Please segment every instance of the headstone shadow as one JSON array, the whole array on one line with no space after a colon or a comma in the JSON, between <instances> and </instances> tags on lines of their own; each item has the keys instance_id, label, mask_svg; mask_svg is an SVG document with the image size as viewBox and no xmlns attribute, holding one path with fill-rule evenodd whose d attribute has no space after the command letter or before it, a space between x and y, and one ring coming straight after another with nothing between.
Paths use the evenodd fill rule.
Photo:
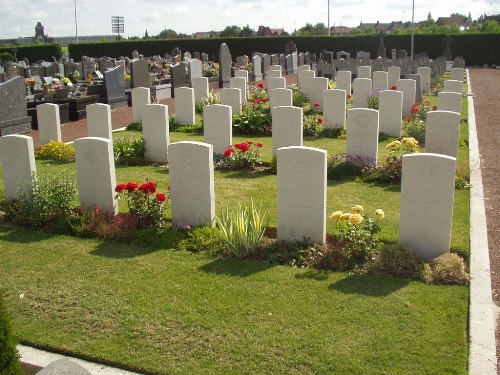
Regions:
<instances>
[{"instance_id":1,"label":"headstone shadow","mask_svg":"<svg viewBox=\"0 0 500 375\"><path fill-rule=\"evenodd\" d=\"M330 285L329 289L345 294L355 294L376 297L381 297L388 296L406 286L410 280L397 278L371 275L351 275L345 278L339 280Z\"/></svg>"}]
</instances>

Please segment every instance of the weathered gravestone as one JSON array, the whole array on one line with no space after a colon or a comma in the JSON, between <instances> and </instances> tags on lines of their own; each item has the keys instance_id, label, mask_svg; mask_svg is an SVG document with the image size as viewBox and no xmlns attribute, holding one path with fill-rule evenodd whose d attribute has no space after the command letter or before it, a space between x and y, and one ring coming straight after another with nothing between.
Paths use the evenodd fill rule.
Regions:
<instances>
[{"instance_id":1,"label":"weathered gravestone","mask_svg":"<svg viewBox=\"0 0 500 375\"><path fill-rule=\"evenodd\" d=\"M213 105L208 105L203 108L203 118L204 142L213 146L213 153L221 155L232 145L232 108L227 105L215 104Z\"/></svg>"},{"instance_id":2,"label":"weathered gravestone","mask_svg":"<svg viewBox=\"0 0 500 375\"><path fill-rule=\"evenodd\" d=\"M366 78L371 79L371 67L369 66L359 66L358 69L357 78Z\"/></svg>"},{"instance_id":3,"label":"weathered gravestone","mask_svg":"<svg viewBox=\"0 0 500 375\"><path fill-rule=\"evenodd\" d=\"M220 100L221 104L229 106L232 108L232 114L241 114L242 110L241 91L239 88L222 88L220 91Z\"/></svg>"},{"instance_id":4,"label":"weathered gravestone","mask_svg":"<svg viewBox=\"0 0 500 375\"><path fill-rule=\"evenodd\" d=\"M26 88L24 78L20 77L15 77L5 82L0 84L0 135L16 134L26 132L31 130L31 117L26 115L27 113Z\"/></svg>"},{"instance_id":5,"label":"weathered gravestone","mask_svg":"<svg viewBox=\"0 0 500 375\"><path fill-rule=\"evenodd\" d=\"M377 71L373 72L373 83L372 81L373 86L373 90L379 91L388 89L388 73L384 71Z\"/></svg>"},{"instance_id":6,"label":"weathered gravestone","mask_svg":"<svg viewBox=\"0 0 500 375\"><path fill-rule=\"evenodd\" d=\"M202 63L200 60L196 59L191 59L188 64L188 70L189 82L192 87L192 82L193 78L198 78L202 77Z\"/></svg>"},{"instance_id":7,"label":"weathered gravestone","mask_svg":"<svg viewBox=\"0 0 500 375\"><path fill-rule=\"evenodd\" d=\"M5 135L0 138L0 158L2 166L4 184L5 186L5 196L7 200L18 199L18 187L25 186L28 192L31 186L32 175L36 170L34 154L33 138L28 136L20 135Z\"/></svg>"},{"instance_id":8,"label":"weathered gravestone","mask_svg":"<svg viewBox=\"0 0 500 375\"><path fill-rule=\"evenodd\" d=\"M169 146L169 167L172 222L174 226L180 228L188 225L192 227L197 226L214 226L215 222L215 202L213 156L213 146L205 143L185 141L173 143Z\"/></svg>"},{"instance_id":9,"label":"weathered gravestone","mask_svg":"<svg viewBox=\"0 0 500 375\"><path fill-rule=\"evenodd\" d=\"M130 61L131 84L131 88L143 88L150 87L149 70L148 61L139 59Z\"/></svg>"},{"instance_id":10,"label":"weathered gravestone","mask_svg":"<svg viewBox=\"0 0 500 375\"><path fill-rule=\"evenodd\" d=\"M401 68L398 66L391 66L387 68L388 76L388 87L396 86L400 78L401 72Z\"/></svg>"},{"instance_id":11,"label":"weathered gravestone","mask_svg":"<svg viewBox=\"0 0 500 375\"><path fill-rule=\"evenodd\" d=\"M322 103L323 99L324 91L328 89L328 79L323 77L316 77L314 78L310 78L308 82L309 88L309 93L310 103L314 105L319 104L319 108L321 109L323 105Z\"/></svg>"},{"instance_id":12,"label":"weathered gravestone","mask_svg":"<svg viewBox=\"0 0 500 375\"><path fill-rule=\"evenodd\" d=\"M70 375L68 374L75 375L90 375L92 374L80 365L66 358L61 358L61 359L54 361L44 368L36 373L36 375Z\"/></svg>"},{"instance_id":13,"label":"weathered gravestone","mask_svg":"<svg viewBox=\"0 0 500 375\"><path fill-rule=\"evenodd\" d=\"M172 66L171 66L170 70L171 72L172 88L185 87L187 86L186 71L186 66L184 62L181 62L177 64Z\"/></svg>"},{"instance_id":14,"label":"weathered gravestone","mask_svg":"<svg viewBox=\"0 0 500 375\"><path fill-rule=\"evenodd\" d=\"M125 93L124 82L124 70L123 66L118 66L108 70L104 72L104 89L102 90L103 98L101 98L104 103L109 104L113 110L114 109L123 107L127 107L127 97Z\"/></svg>"},{"instance_id":15,"label":"weathered gravestone","mask_svg":"<svg viewBox=\"0 0 500 375\"><path fill-rule=\"evenodd\" d=\"M155 163L164 164L168 163L167 150L170 142L169 135L169 123L168 106L160 104L149 104L142 107L142 119L143 133L145 148L145 158L151 162Z\"/></svg>"},{"instance_id":16,"label":"weathered gravestone","mask_svg":"<svg viewBox=\"0 0 500 375\"><path fill-rule=\"evenodd\" d=\"M258 55L254 55L252 59L252 80L255 81L259 81L263 79L261 68L261 57Z\"/></svg>"},{"instance_id":17,"label":"weathered gravestone","mask_svg":"<svg viewBox=\"0 0 500 375\"><path fill-rule=\"evenodd\" d=\"M346 130L347 134L346 148L346 152L348 160L357 165L364 166L375 164L377 163L379 127L379 114L377 110L361 108L347 110Z\"/></svg>"},{"instance_id":18,"label":"weathered gravestone","mask_svg":"<svg viewBox=\"0 0 500 375\"><path fill-rule=\"evenodd\" d=\"M454 80L446 80L444 83L443 91L446 92L453 92L462 94L463 88L463 83L462 81Z\"/></svg>"},{"instance_id":19,"label":"weathered gravestone","mask_svg":"<svg viewBox=\"0 0 500 375\"><path fill-rule=\"evenodd\" d=\"M411 79L415 80L415 84L416 90L415 94L416 98L416 101L420 101L422 97L422 84L420 75L416 74L409 74L407 77L407 79Z\"/></svg>"},{"instance_id":20,"label":"weathered gravestone","mask_svg":"<svg viewBox=\"0 0 500 375\"><path fill-rule=\"evenodd\" d=\"M405 154L402 159L402 175L400 205L399 243L408 245L421 259L428 262L438 256L450 252L450 247L455 181L456 159L450 156L427 153Z\"/></svg>"},{"instance_id":21,"label":"weathered gravestone","mask_svg":"<svg viewBox=\"0 0 500 375\"><path fill-rule=\"evenodd\" d=\"M327 151L309 147L284 147L277 150L277 180L278 202L278 214L277 235L278 239L290 242L302 241L306 238L315 243L324 243L326 239L327 158Z\"/></svg>"},{"instance_id":22,"label":"weathered gravestone","mask_svg":"<svg viewBox=\"0 0 500 375\"><path fill-rule=\"evenodd\" d=\"M87 137L74 140L75 158L80 206L88 210L94 210L97 208L115 215L118 211L118 203L115 197L116 178L113 151L113 140L96 137Z\"/></svg>"},{"instance_id":23,"label":"weathered gravestone","mask_svg":"<svg viewBox=\"0 0 500 375\"><path fill-rule=\"evenodd\" d=\"M98 65L99 69L101 72L105 72L109 69L115 68L116 64L114 60L111 60L105 57L103 57L98 60Z\"/></svg>"},{"instance_id":24,"label":"weathered gravestone","mask_svg":"<svg viewBox=\"0 0 500 375\"><path fill-rule=\"evenodd\" d=\"M262 72L265 78L267 77L267 73L268 73L270 69L271 61L270 55L266 54L265 53L262 57Z\"/></svg>"},{"instance_id":25,"label":"weathered gravestone","mask_svg":"<svg viewBox=\"0 0 500 375\"><path fill-rule=\"evenodd\" d=\"M231 72L232 58L228 47L226 43L222 43L219 49L219 87L221 88L225 87L229 87L229 81L231 77Z\"/></svg>"},{"instance_id":26,"label":"weathered gravestone","mask_svg":"<svg viewBox=\"0 0 500 375\"><path fill-rule=\"evenodd\" d=\"M292 91L291 89L281 88L276 88L272 89L269 89L269 105L272 109L274 107L285 106L292 106Z\"/></svg>"},{"instance_id":27,"label":"weathered gravestone","mask_svg":"<svg viewBox=\"0 0 500 375\"><path fill-rule=\"evenodd\" d=\"M241 99L242 103L248 102L247 101L247 83L245 78L241 77L232 77L230 80L230 88L239 88L241 91L242 95Z\"/></svg>"},{"instance_id":28,"label":"weathered gravestone","mask_svg":"<svg viewBox=\"0 0 500 375\"><path fill-rule=\"evenodd\" d=\"M284 77L272 77L274 78L269 78L267 81L267 87L269 91L273 89L282 88L286 88L286 81Z\"/></svg>"}]
</instances>

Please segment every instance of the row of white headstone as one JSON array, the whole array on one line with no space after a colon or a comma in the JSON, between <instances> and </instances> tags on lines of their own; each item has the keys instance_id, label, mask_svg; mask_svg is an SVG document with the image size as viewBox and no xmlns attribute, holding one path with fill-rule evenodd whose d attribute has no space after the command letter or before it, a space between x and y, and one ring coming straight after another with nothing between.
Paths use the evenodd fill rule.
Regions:
<instances>
[{"instance_id":1,"label":"row of white headstone","mask_svg":"<svg viewBox=\"0 0 500 375\"><path fill-rule=\"evenodd\" d=\"M450 245L456 159L450 156L430 153L404 155L400 215L399 242L409 244L424 260L430 260L439 255L448 252ZM278 239L293 242L307 238L316 242L326 242L327 152L320 149L300 146L280 147L277 151L277 206L278 220L277 227ZM171 201L171 213L174 226L188 226L214 225L215 209L213 146L206 143L186 141L173 143L169 147L169 170ZM97 207L115 214L118 208L115 193L116 179L112 140L97 137L78 138L74 143L76 168L80 206L91 210ZM0 138L0 151L7 199L16 199L18 192L18 184L24 181L29 186L32 173L36 171L32 138L24 135L9 135Z\"/></svg>"}]
</instances>

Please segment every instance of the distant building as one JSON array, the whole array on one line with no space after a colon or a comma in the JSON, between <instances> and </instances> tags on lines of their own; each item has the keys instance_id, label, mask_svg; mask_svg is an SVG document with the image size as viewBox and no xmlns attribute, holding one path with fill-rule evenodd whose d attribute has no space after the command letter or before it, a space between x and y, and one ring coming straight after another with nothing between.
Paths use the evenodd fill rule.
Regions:
<instances>
[{"instance_id":1,"label":"distant building","mask_svg":"<svg viewBox=\"0 0 500 375\"><path fill-rule=\"evenodd\" d=\"M441 26L449 26L458 25L456 26L467 28L469 24L467 17L459 17L456 16L452 17L439 17L436 21L436 25Z\"/></svg>"},{"instance_id":2,"label":"distant building","mask_svg":"<svg viewBox=\"0 0 500 375\"><path fill-rule=\"evenodd\" d=\"M288 35L287 31L286 33L283 28L276 29L272 29L266 26L259 26L258 30L256 35L259 36L269 37L274 36L288 36Z\"/></svg>"},{"instance_id":3,"label":"distant building","mask_svg":"<svg viewBox=\"0 0 500 375\"><path fill-rule=\"evenodd\" d=\"M330 35L347 35L351 33L352 28L344 26L334 26L330 28Z\"/></svg>"},{"instance_id":4,"label":"distant building","mask_svg":"<svg viewBox=\"0 0 500 375\"><path fill-rule=\"evenodd\" d=\"M209 38L218 37L220 33L219 32L211 31L209 32L196 32L191 35L192 38Z\"/></svg>"},{"instance_id":5,"label":"distant building","mask_svg":"<svg viewBox=\"0 0 500 375\"><path fill-rule=\"evenodd\" d=\"M361 22L357 29L365 30L369 28L373 28L377 33L383 32L385 34L391 34L394 30L399 29L408 29L412 27L410 22L403 23L399 21L394 21L390 23L381 23L377 21L376 23L365 23ZM420 27L420 23L414 23L415 28Z\"/></svg>"}]
</instances>

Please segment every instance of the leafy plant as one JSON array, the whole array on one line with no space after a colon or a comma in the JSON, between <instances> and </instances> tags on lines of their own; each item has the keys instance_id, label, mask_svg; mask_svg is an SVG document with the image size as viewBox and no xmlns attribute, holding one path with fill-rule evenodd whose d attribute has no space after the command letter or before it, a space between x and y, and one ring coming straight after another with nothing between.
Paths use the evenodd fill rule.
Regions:
<instances>
[{"instance_id":1,"label":"leafy plant","mask_svg":"<svg viewBox=\"0 0 500 375\"><path fill-rule=\"evenodd\" d=\"M64 143L60 141L53 140L42 146L35 151L35 157L39 159L45 159L65 161L73 161L75 156L73 147Z\"/></svg>"},{"instance_id":2,"label":"leafy plant","mask_svg":"<svg viewBox=\"0 0 500 375\"><path fill-rule=\"evenodd\" d=\"M20 357L16 347L16 341L13 334L6 308L5 307L2 293L0 290L0 374L11 375L20 375L22 374L19 361Z\"/></svg>"},{"instance_id":3,"label":"leafy plant","mask_svg":"<svg viewBox=\"0 0 500 375\"><path fill-rule=\"evenodd\" d=\"M368 98L368 107L371 109L379 110L379 90L373 90Z\"/></svg>"},{"instance_id":4,"label":"leafy plant","mask_svg":"<svg viewBox=\"0 0 500 375\"><path fill-rule=\"evenodd\" d=\"M45 176L33 172L30 185L21 183L18 187L18 195L19 199L7 202L7 206L6 213L9 219L16 223L38 227L43 227L57 220L63 220L70 217L73 211L73 206L76 196L76 184L73 178L66 173L62 173L56 176Z\"/></svg>"},{"instance_id":5,"label":"leafy plant","mask_svg":"<svg viewBox=\"0 0 500 375\"><path fill-rule=\"evenodd\" d=\"M145 148L144 139L141 137L130 136L125 136L114 141L113 145L113 149L115 162L119 165L129 165L127 166L144 165L148 163L145 157Z\"/></svg>"},{"instance_id":6,"label":"leafy plant","mask_svg":"<svg viewBox=\"0 0 500 375\"><path fill-rule=\"evenodd\" d=\"M250 140L249 141L240 143L230 147L224 152L223 156L214 163L216 168L222 170L230 170L251 169L262 164L259 151L264 146L260 143L255 143Z\"/></svg>"},{"instance_id":7,"label":"leafy plant","mask_svg":"<svg viewBox=\"0 0 500 375\"><path fill-rule=\"evenodd\" d=\"M431 79L430 90L430 94L436 96L438 95L438 93L443 91L444 87L444 79L442 78Z\"/></svg>"},{"instance_id":8,"label":"leafy plant","mask_svg":"<svg viewBox=\"0 0 500 375\"><path fill-rule=\"evenodd\" d=\"M249 134L269 134L271 130L271 122L272 120L270 111L268 106L266 105L267 101L260 100L244 104L242 109L242 113L238 115L233 115L233 126L236 133Z\"/></svg>"},{"instance_id":9,"label":"leafy plant","mask_svg":"<svg viewBox=\"0 0 500 375\"><path fill-rule=\"evenodd\" d=\"M206 252L210 254L221 254L225 249L224 243L221 236L221 233L219 229L206 226L203 226L192 229L187 232L187 238L183 240L179 243L179 249L195 252Z\"/></svg>"},{"instance_id":10,"label":"leafy plant","mask_svg":"<svg viewBox=\"0 0 500 375\"><path fill-rule=\"evenodd\" d=\"M380 247L381 243L377 239L376 234L380 232L380 228L378 222L385 217L384 212L380 209L375 210L376 219L375 221L363 214L364 208L360 205L356 205L351 209L353 213L337 211L331 214L330 218L335 224L335 237L337 241L350 255L356 262L356 264L363 264L373 252L375 250Z\"/></svg>"},{"instance_id":11,"label":"leafy plant","mask_svg":"<svg viewBox=\"0 0 500 375\"><path fill-rule=\"evenodd\" d=\"M221 104L220 103L220 96L219 92L215 92L214 90L210 90L210 91L207 96L202 99L201 102L197 103L195 106L196 113L202 113L203 111L203 107L207 105Z\"/></svg>"},{"instance_id":12,"label":"leafy plant","mask_svg":"<svg viewBox=\"0 0 500 375\"><path fill-rule=\"evenodd\" d=\"M126 128L126 130L131 131L141 131L142 133L142 122L136 122L129 124Z\"/></svg>"},{"instance_id":13,"label":"leafy plant","mask_svg":"<svg viewBox=\"0 0 500 375\"><path fill-rule=\"evenodd\" d=\"M349 158L346 153L341 153L339 154L334 154L329 156L327 160L327 175L329 179L342 180L351 180L361 176L362 174L362 167L359 166L364 164L357 163L357 161Z\"/></svg>"},{"instance_id":14,"label":"leafy plant","mask_svg":"<svg viewBox=\"0 0 500 375\"><path fill-rule=\"evenodd\" d=\"M252 199L249 205L245 205L239 204L234 210L227 207L221 210L221 214L215 218L222 233L222 239L231 253L239 258L242 258L254 253L259 247L268 224L269 219L266 214L262 212L262 207L256 207Z\"/></svg>"},{"instance_id":15,"label":"leafy plant","mask_svg":"<svg viewBox=\"0 0 500 375\"><path fill-rule=\"evenodd\" d=\"M420 279L422 276L423 263L407 245L392 244L388 245L385 245L378 251L370 264L369 263L368 271L376 274L384 274L403 278Z\"/></svg>"},{"instance_id":16,"label":"leafy plant","mask_svg":"<svg viewBox=\"0 0 500 375\"><path fill-rule=\"evenodd\" d=\"M424 275L426 283L439 284L467 285L469 281L470 277L466 270L464 259L455 253L446 253L432 260L429 266L425 268Z\"/></svg>"},{"instance_id":17,"label":"leafy plant","mask_svg":"<svg viewBox=\"0 0 500 375\"><path fill-rule=\"evenodd\" d=\"M293 89L292 94L292 105L296 107L302 108L306 102L307 101L307 97L297 89Z\"/></svg>"},{"instance_id":18,"label":"leafy plant","mask_svg":"<svg viewBox=\"0 0 500 375\"><path fill-rule=\"evenodd\" d=\"M118 184L115 189L117 193L117 199L125 199L130 213L138 219L138 229L153 227L160 231L165 227L166 222L165 207L168 202L169 194L157 193L156 183L148 180L143 184L139 185L133 182L129 182L125 184Z\"/></svg>"}]
</instances>

